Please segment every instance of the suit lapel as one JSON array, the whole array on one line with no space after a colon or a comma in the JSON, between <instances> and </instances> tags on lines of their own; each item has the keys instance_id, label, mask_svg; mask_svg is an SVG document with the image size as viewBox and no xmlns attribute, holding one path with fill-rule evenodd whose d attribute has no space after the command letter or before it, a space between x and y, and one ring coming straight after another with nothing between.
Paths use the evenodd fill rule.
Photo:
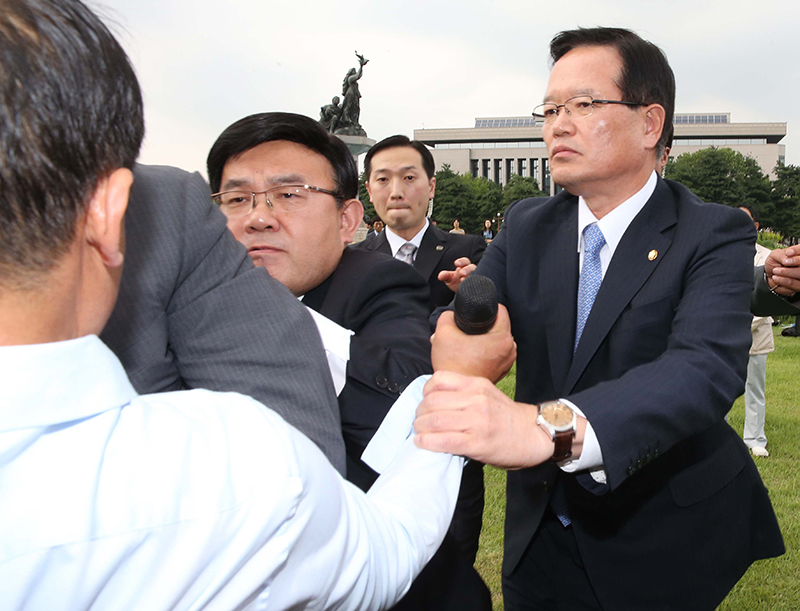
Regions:
<instances>
[{"instance_id":1,"label":"suit lapel","mask_svg":"<svg viewBox=\"0 0 800 611\"><path fill-rule=\"evenodd\" d=\"M375 236L365 243L365 248L368 250L382 252L391 256L391 248L386 237L386 230Z\"/></svg>"},{"instance_id":2,"label":"suit lapel","mask_svg":"<svg viewBox=\"0 0 800 611\"><path fill-rule=\"evenodd\" d=\"M432 273L443 257L446 246L446 234L431 225L430 224L423 237L418 252L413 265L427 281Z\"/></svg>"},{"instance_id":3,"label":"suit lapel","mask_svg":"<svg viewBox=\"0 0 800 611\"><path fill-rule=\"evenodd\" d=\"M567 201L561 203L555 215L559 219L551 223L543 223L538 227L542 232L538 238L546 242L550 240L550 246L543 251L540 261L540 269L547 270L542 275L544 282L539 286L537 298L544 300L543 312L547 314L546 334L548 342L548 353L554 388L561 389L567 376L572 359L572 349L577 311L578 259L577 248L577 198L570 197Z\"/></svg>"},{"instance_id":4,"label":"suit lapel","mask_svg":"<svg viewBox=\"0 0 800 611\"><path fill-rule=\"evenodd\" d=\"M563 392L570 393L595 353L624 309L642 287L664 258L673 241L663 233L677 222L677 217L674 200L666 183L659 179L655 192L645 206L629 225L616 249L587 320L579 345L573 359ZM652 250L658 254L654 257L650 254ZM575 324L573 319L572 325L573 333Z\"/></svg>"}]
</instances>

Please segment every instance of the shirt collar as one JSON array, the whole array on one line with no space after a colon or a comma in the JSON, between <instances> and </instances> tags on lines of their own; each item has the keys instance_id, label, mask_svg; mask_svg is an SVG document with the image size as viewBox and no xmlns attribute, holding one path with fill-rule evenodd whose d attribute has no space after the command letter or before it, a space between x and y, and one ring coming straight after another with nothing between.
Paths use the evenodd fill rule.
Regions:
<instances>
[{"instance_id":1,"label":"shirt collar","mask_svg":"<svg viewBox=\"0 0 800 611\"><path fill-rule=\"evenodd\" d=\"M392 256L396 256L397 252L403 244L409 242L419 249L423 236L429 225L429 220L425 217L425 223L418 233L410 240L406 240L395 233L387 226L384 230L386 232L386 236L392 252Z\"/></svg>"},{"instance_id":2,"label":"shirt collar","mask_svg":"<svg viewBox=\"0 0 800 611\"><path fill-rule=\"evenodd\" d=\"M42 344L0 347L0 369L3 373L3 405L0 409L0 432L53 425L89 417L125 405L137 396L119 360L97 336L92 335L66 341Z\"/></svg>"},{"instance_id":3,"label":"shirt collar","mask_svg":"<svg viewBox=\"0 0 800 611\"><path fill-rule=\"evenodd\" d=\"M590 210L582 196L578 200L578 249L580 253L582 246L582 237L585 227L592 223L597 223L612 254L621 240L628 227L650 198L654 191L657 183L657 175L654 171L642 189L614 209L602 218L598 220Z\"/></svg>"}]
</instances>

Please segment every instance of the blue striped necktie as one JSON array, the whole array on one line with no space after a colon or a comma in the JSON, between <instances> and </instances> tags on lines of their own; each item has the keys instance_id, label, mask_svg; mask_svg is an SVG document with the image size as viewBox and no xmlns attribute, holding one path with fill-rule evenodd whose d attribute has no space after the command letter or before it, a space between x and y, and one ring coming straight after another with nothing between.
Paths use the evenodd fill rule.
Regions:
<instances>
[{"instance_id":1,"label":"blue striped necktie","mask_svg":"<svg viewBox=\"0 0 800 611\"><path fill-rule=\"evenodd\" d=\"M583 261L579 282L578 293L576 331L573 351L576 350L585 326L589 314L602 281L602 268L600 258L600 251L606 243L605 239L597 223L592 223L585 228L583 234L584 238Z\"/></svg>"}]
</instances>

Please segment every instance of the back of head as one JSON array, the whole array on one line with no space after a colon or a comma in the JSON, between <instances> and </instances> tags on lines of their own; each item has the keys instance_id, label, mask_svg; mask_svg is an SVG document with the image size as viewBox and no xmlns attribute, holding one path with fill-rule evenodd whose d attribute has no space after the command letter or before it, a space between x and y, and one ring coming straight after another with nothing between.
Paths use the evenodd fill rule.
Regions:
<instances>
[{"instance_id":1,"label":"back of head","mask_svg":"<svg viewBox=\"0 0 800 611\"><path fill-rule=\"evenodd\" d=\"M369 180L372 167L372 159L378 153L384 150L400 147L408 147L412 148L418 152L422 159L422 164L428 179L435 177L435 162L430 151L422 142L415 140L410 140L407 136L401 135L395 135L386 138L377 143L370 148L365 157L364 163L367 180Z\"/></svg>"},{"instance_id":2,"label":"back of head","mask_svg":"<svg viewBox=\"0 0 800 611\"><path fill-rule=\"evenodd\" d=\"M552 39L550 46L551 61L554 63L574 48L589 46L606 46L614 48L618 53L622 62L622 69L617 85L622 94L622 101L634 102L646 105L659 103L665 110L664 127L657 148L657 157L661 156L662 151L671 137L675 100L675 79L664 52L654 44L643 39L628 29L599 27L597 28L581 28L561 32Z\"/></svg>"},{"instance_id":3,"label":"back of head","mask_svg":"<svg viewBox=\"0 0 800 611\"><path fill-rule=\"evenodd\" d=\"M208 176L212 192L220 191L223 169L228 161L261 144L273 141L287 141L299 144L325 157L333 168L338 202L358 197L358 176L356 162L344 143L338 138L329 133L315 120L299 114L279 112L255 114L241 119L230 126L220 135L210 150L207 160Z\"/></svg>"},{"instance_id":4,"label":"back of head","mask_svg":"<svg viewBox=\"0 0 800 611\"><path fill-rule=\"evenodd\" d=\"M119 167L133 168L144 133L142 101L137 79L123 49L96 15L77 0L5 0L0 17L0 286L27 288L36 286L67 250L74 236L76 224L99 180Z\"/></svg>"}]
</instances>

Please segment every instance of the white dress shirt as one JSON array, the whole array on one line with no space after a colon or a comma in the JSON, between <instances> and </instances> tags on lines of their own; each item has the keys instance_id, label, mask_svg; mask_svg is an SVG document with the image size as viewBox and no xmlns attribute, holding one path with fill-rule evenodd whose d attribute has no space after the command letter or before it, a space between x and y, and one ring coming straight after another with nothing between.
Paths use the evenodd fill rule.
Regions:
<instances>
[{"instance_id":1,"label":"white dress shirt","mask_svg":"<svg viewBox=\"0 0 800 611\"><path fill-rule=\"evenodd\" d=\"M579 258L579 271L583 266L583 231L590 224L597 223L606 242L600 251L600 258L603 278L605 276L616 248L630 224L651 197L657 183L657 175L654 171L642 189L599 220L594 216L582 196L578 200L578 229L577 238ZM607 479L602 468L603 462L602 452L591 423L587 421L582 452L580 458L560 463L561 468L567 472L589 469L593 478L597 481L604 483ZM574 409L580 416L584 416L582 410L573 403L562 398L561 401Z\"/></svg>"},{"instance_id":2,"label":"white dress shirt","mask_svg":"<svg viewBox=\"0 0 800 611\"><path fill-rule=\"evenodd\" d=\"M393 605L437 548L449 524L460 481L462 459L419 450L409 441L367 495L341 479L315 445L273 412L243 395L198 390L137 396L117 358L94 335L66 342L0 348L3 395L0 419L0 610L210 609L378 609Z\"/></svg>"},{"instance_id":3,"label":"white dress shirt","mask_svg":"<svg viewBox=\"0 0 800 611\"><path fill-rule=\"evenodd\" d=\"M423 226L411 240L407 240L396 234L387 226L384 231L391 250L392 256L396 257L398 251L406 242L413 244L416 248L413 255L413 259L415 260L423 237L429 225L429 220L426 218Z\"/></svg>"}]
</instances>

